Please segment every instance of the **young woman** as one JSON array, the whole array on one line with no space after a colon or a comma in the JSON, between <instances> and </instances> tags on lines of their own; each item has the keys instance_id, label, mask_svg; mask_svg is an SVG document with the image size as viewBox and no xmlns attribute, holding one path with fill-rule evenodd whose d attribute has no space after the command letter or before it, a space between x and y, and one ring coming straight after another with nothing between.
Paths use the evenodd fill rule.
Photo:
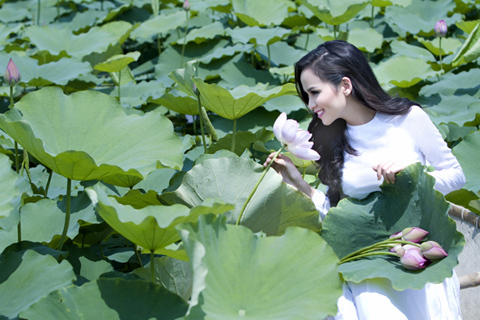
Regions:
<instances>
[{"instance_id":1,"label":"young woman","mask_svg":"<svg viewBox=\"0 0 480 320\"><path fill-rule=\"evenodd\" d=\"M279 155L272 166L287 182L311 197L323 219L330 207L336 205L341 198L347 196L361 199L373 191L380 191L379 185L385 182L394 183L395 175L408 165L417 162L432 165L436 170L430 173L436 179L435 188L444 194L461 188L465 181L463 171L438 131L424 111L408 99L392 98L382 89L362 52L347 42L336 40L323 43L295 64L295 77L298 94L314 115L308 129L313 135L314 148L321 155L319 176L322 183L328 186L326 194L313 188L303 180L299 172L288 158ZM452 320L461 319L458 280L455 276L439 284L428 284L421 290L395 291L387 280L379 279L364 281L358 284L348 282L344 286L344 293L338 302L339 311L335 319L353 320L357 319L374 320L379 319L406 320L445 319ZM265 167L272 159L272 154L264 163Z\"/></svg>"}]
</instances>

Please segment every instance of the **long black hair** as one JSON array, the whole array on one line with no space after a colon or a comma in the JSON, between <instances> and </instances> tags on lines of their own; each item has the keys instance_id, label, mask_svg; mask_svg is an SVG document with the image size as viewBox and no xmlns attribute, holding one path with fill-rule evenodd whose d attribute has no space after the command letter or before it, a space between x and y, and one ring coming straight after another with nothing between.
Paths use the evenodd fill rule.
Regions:
<instances>
[{"instance_id":1,"label":"long black hair","mask_svg":"<svg viewBox=\"0 0 480 320\"><path fill-rule=\"evenodd\" d=\"M300 79L301 73L307 69L312 70L322 81L330 83L337 89L344 77L349 78L352 84L352 96L366 107L377 112L394 115L406 114L415 103L405 98L393 98L382 89L363 53L354 46L347 42L339 40L334 40L323 43L303 57L295 65L295 80L297 92L304 103L308 106L308 95L303 88ZM321 157L318 163L320 167L319 176L320 181L329 187L327 194L332 205L336 205L342 196L341 180L344 161L344 152L355 155L356 151L350 146L346 133L346 121L339 118L326 127L318 117L314 116L308 128L311 133L314 144L312 148L318 152Z\"/></svg>"}]
</instances>

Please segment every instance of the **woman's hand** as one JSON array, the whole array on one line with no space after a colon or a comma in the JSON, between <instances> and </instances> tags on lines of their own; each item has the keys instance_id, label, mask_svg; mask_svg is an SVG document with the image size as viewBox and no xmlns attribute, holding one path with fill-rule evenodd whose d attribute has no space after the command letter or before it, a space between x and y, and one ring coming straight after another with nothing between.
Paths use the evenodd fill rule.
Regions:
<instances>
[{"instance_id":1,"label":"woman's hand","mask_svg":"<svg viewBox=\"0 0 480 320\"><path fill-rule=\"evenodd\" d=\"M373 170L376 171L377 175L377 180L381 180L382 175L384 177L384 181L388 183L392 183L392 185L395 181L395 175L406 167L407 166L395 160L388 160L372 167Z\"/></svg>"},{"instance_id":2,"label":"woman's hand","mask_svg":"<svg viewBox=\"0 0 480 320\"><path fill-rule=\"evenodd\" d=\"M275 171L281 175L284 182L290 184L310 197L313 197L314 189L305 181L304 181L301 174L291 160L283 154L279 154L271 166ZM266 168L270 162L276 153L271 153L268 157L263 165Z\"/></svg>"}]
</instances>

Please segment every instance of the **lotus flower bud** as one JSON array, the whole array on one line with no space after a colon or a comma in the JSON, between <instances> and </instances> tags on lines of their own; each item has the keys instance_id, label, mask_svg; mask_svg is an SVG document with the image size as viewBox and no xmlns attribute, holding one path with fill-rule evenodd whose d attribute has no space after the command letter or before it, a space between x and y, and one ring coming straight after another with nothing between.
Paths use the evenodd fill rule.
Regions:
<instances>
[{"instance_id":1,"label":"lotus flower bud","mask_svg":"<svg viewBox=\"0 0 480 320\"><path fill-rule=\"evenodd\" d=\"M436 242L434 241L428 241L421 244L421 249L420 247L421 252L426 258L434 260L435 259L441 259L448 256L447 252Z\"/></svg>"},{"instance_id":2,"label":"lotus flower bud","mask_svg":"<svg viewBox=\"0 0 480 320\"><path fill-rule=\"evenodd\" d=\"M443 37L446 35L448 28L447 30L447 26L444 20L441 20L437 21L434 28L437 35L437 36L442 37Z\"/></svg>"},{"instance_id":3,"label":"lotus flower bud","mask_svg":"<svg viewBox=\"0 0 480 320\"><path fill-rule=\"evenodd\" d=\"M11 87L15 86L16 84L20 82L21 78L20 72L19 71L12 59L10 58L6 69L4 75L4 79L7 84Z\"/></svg>"},{"instance_id":4,"label":"lotus flower bud","mask_svg":"<svg viewBox=\"0 0 480 320\"><path fill-rule=\"evenodd\" d=\"M185 0L183 4L183 8L185 11L189 11L190 9L190 4L188 0Z\"/></svg>"},{"instance_id":5,"label":"lotus flower bud","mask_svg":"<svg viewBox=\"0 0 480 320\"><path fill-rule=\"evenodd\" d=\"M429 261L421 254L420 248L417 247L412 245L404 245L403 248L405 251L402 256L400 260L401 263L403 268L410 270L418 270L424 268L428 265Z\"/></svg>"},{"instance_id":6,"label":"lotus flower bud","mask_svg":"<svg viewBox=\"0 0 480 320\"><path fill-rule=\"evenodd\" d=\"M396 246L389 251L391 251L396 253L398 257L402 257L404 255L405 251L405 250L402 245L398 245Z\"/></svg>"},{"instance_id":7,"label":"lotus flower bud","mask_svg":"<svg viewBox=\"0 0 480 320\"><path fill-rule=\"evenodd\" d=\"M192 88L195 95L199 96L200 94L200 93L195 83L194 83Z\"/></svg>"},{"instance_id":8,"label":"lotus flower bud","mask_svg":"<svg viewBox=\"0 0 480 320\"><path fill-rule=\"evenodd\" d=\"M409 228L405 228L402 232L403 239L407 241L418 243L428 234L428 232L420 228L416 227L407 227Z\"/></svg>"}]
</instances>

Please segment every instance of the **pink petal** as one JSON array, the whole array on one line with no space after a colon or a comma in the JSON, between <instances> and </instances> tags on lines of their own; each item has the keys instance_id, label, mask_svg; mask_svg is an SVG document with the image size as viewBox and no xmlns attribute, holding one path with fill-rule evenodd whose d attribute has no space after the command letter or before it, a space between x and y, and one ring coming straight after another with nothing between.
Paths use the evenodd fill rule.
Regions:
<instances>
[{"instance_id":1,"label":"pink petal","mask_svg":"<svg viewBox=\"0 0 480 320\"><path fill-rule=\"evenodd\" d=\"M289 119L288 119L282 128L282 137L284 141L286 144L290 144L294 141L298 131L298 124L295 120Z\"/></svg>"},{"instance_id":2,"label":"pink petal","mask_svg":"<svg viewBox=\"0 0 480 320\"><path fill-rule=\"evenodd\" d=\"M298 130L294 140L289 144L292 146L298 146L302 145L307 142L308 142L312 134L307 131L303 130ZM313 146L313 143L312 144Z\"/></svg>"},{"instance_id":3,"label":"pink petal","mask_svg":"<svg viewBox=\"0 0 480 320\"><path fill-rule=\"evenodd\" d=\"M287 151L288 151L297 157L304 160L310 160L315 161L320 159L320 155L314 150L310 148L300 147L286 147Z\"/></svg>"},{"instance_id":4,"label":"pink petal","mask_svg":"<svg viewBox=\"0 0 480 320\"><path fill-rule=\"evenodd\" d=\"M287 116L285 112L282 112L276 120L273 126L274 135L280 143L284 144L284 143L282 135L282 129L285 124L285 123L287 120Z\"/></svg>"}]
</instances>

